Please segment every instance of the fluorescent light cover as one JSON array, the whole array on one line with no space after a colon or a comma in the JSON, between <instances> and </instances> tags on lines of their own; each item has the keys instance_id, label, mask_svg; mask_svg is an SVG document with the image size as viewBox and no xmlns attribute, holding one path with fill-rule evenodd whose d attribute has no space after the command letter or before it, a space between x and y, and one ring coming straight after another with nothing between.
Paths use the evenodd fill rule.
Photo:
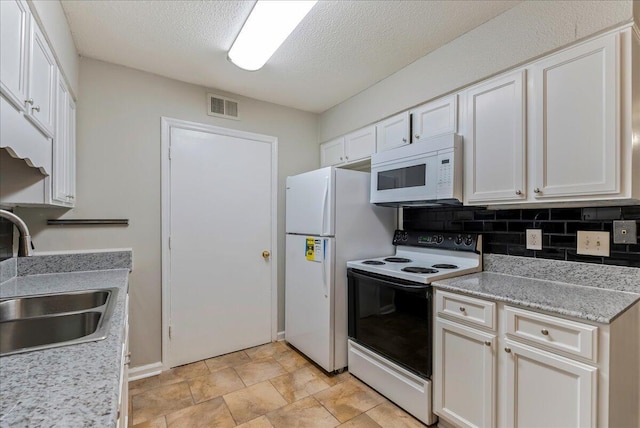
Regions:
<instances>
[{"instance_id":1,"label":"fluorescent light cover","mask_svg":"<svg viewBox=\"0 0 640 428\"><path fill-rule=\"evenodd\" d=\"M260 69L287 38L317 2L317 0L311 1L283 0L258 0L230 50L228 54L229 59L237 66L246 70L253 71Z\"/></svg>"}]
</instances>

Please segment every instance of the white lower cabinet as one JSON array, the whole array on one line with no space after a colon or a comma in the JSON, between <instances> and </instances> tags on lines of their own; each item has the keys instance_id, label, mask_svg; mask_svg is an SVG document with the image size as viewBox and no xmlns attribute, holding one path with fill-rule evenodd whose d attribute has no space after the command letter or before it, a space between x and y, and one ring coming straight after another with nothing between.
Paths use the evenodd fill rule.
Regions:
<instances>
[{"instance_id":1,"label":"white lower cabinet","mask_svg":"<svg viewBox=\"0 0 640 428\"><path fill-rule=\"evenodd\" d=\"M640 427L640 304L634 305L609 324L599 324L576 321L450 292L436 290L434 301L434 367L433 374L434 412L442 419L442 426L531 428L548 427L568 428L611 427ZM456 313L441 310L447 302L462 298L487 308L496 305L497 321L494 328L471 317L466 318ZM460 307L468 308L469 302Z\"/></svg>"},{"instance_id":2,"label":"white lower cabinet","mask_svg":"<svg viewBox=\"0 0 640 428\"><path fill-rule=\"evenodd\" d=\"M597 368L507 339L503 352L506 356L506 384L505 388L507 400L505 404L507 427L596 427L597 391Z\"/></svg>"},{"instance_id":3,"label":"white lower cabinet","mask_svg":"<svg viewBox=\"0 0 640 428\"><path fill-rule=\"evenodd\" d=\"M120 392L118 413L117 428L126 428L128 425L128 403L129 399L128 395L128 376L130 355L129 348L129 323L128 319L129 297L127 294L125 305L125 320L123 330L123 336L121 361L120 384Z\"/></svg>"},{"instance_id":4,"label":"white lower cabinet","mask_svg":"<svg viewBox=\"0 0 640 428\"><path fill-rule=\"evenodd\" d=\"M438 317L435 322L435 342L440 345L435 348L434 363L434 412L462 427L495 427L496 360L497 356L495 351L497 339L495 334L486 333L470 327L443 319Z\"/></svg>"}]
</instances>

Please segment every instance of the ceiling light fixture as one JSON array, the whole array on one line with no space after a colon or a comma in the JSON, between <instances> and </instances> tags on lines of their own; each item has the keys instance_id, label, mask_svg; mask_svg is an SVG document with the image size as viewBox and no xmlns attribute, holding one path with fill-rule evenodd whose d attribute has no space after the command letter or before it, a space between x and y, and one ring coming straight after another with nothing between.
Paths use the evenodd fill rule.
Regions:
<instances>
[{"instance_id":1,"label":"ceiling light fixture","mask_svg":"<svg viewBox=\"0 0 640 428\"><path fill-rule=\"evenodd\" d=\"M228 56L229 60L239 67L251 71L260 69L292 32L317 2L317 0L310 1L306 0L301 1L295 0L258 0L229 51Z\"/></svg>"}]
</instances>

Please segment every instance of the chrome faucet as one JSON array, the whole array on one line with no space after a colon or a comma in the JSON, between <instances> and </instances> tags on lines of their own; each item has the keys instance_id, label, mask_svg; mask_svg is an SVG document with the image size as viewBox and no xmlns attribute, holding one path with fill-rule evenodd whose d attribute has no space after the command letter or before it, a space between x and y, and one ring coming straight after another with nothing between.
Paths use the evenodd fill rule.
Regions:
<instances>
[{"instance_id":1,"label":"chrome faucet","mask_svg":"<svg viewBox=\"0 0 640 428\"><path fill-rule=\"evenodd\" d=\"M21 218L9 211L4 210L0 209L0 218L4 218L10 220L18 229L20 234L19 238L18 257L33 256L32 244L31 239L28 228L26 224Z\"/></svg>"}]
</instances>

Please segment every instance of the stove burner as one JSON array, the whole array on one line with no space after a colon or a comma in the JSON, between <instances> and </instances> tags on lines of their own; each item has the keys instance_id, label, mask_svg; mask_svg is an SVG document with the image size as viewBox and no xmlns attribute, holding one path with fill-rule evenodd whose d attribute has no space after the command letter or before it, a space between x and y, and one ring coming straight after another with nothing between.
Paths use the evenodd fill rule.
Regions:
<instances>
[{"instance_id":1,"label":"stove burner","mask_svg":"<svg viewBox=\"0 0 640 428\"><path fill-rule=\"evenodd\" d=\"M399 263L408 263L413 261L407 258L397 257L389 257L384 259L384 260L388 262Z\"/></svg>"},{"instance_id":2,"label":"stove burner","mask_svg":"<svg viewBox=\"0 0 640 428\"><path fill-rule=\"evenodd\" d=\"M458 268L458 266L451 264L446 264L442 263L444 264L436 264L432 265L433 268L444 269L454 269Z\"/></svg>"},{"instance_id":3,"label":"stove burner","mask_svg":"<svg viewBox=\"0 0 640 428\"><path fill-rule=\"evenodd\" d=\"M367 261L363 261L362 264L369 265L384 265L385 263L381 261L373 260L365 260Z\"/></svg>"},{"instance_id":4,"label":"stove burner","mask_svg":"<svg viewBox=\"0 0 640 428\"><path fill-rule=\"evenodd\" d=\"M406 267L401 270L407 272L411 273L426 274L436 273L439 271L438 270L430 268L411 266L410 267Z\"/></svg>"}]
</instances>

